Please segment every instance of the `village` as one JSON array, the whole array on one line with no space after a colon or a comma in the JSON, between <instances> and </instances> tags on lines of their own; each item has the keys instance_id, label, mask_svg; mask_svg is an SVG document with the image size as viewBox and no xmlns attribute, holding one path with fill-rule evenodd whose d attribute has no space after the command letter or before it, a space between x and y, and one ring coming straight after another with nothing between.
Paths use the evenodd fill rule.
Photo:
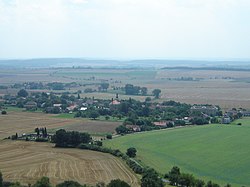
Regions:
<instances>
[{"instance_id":1,"label":"village","mask_svg":"<svg viewBox=\"0 0 250 187\"><path fill-rule=\"evenodd\" d=\"M50 114L69 114L76 118L89 118L95 120L101 118L107 121L117 119L123 122L115 131L119 134L125 134L135 132L145 131L189 125L201 125L213 123L229 124L236 119L246 116L250 116L250 111L241 108L237 109L235 108L222 112L219 106L209 105L192 105L171 101L156 102L148 96L144 102L138 101L131 98L127 100L120 99L118 93L114 94L114 98L108 99L83 98L81 98L79 94L75 95L71 95L66 93L59 95L52 92L47 93L43 92L39 93L40 92L29 94L26 90L22 89L15 95L5 95L1 101L1 113L6 114L5 108L9 106L21 108L26 111L39 111ZM30 134L29 139L33 139L36 137L40 138L39 134Z\"/></svg>"}]
</instances>

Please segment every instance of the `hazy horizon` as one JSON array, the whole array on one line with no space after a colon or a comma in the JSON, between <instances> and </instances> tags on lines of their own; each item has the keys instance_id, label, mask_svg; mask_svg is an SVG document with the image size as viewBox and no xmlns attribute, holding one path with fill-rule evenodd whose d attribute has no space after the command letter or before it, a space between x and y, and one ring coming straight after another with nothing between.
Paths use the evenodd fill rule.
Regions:
<instances>
[{"instance_id":1,"label":"hazy horizon","mask_svg":"<svg viewBox=\"0 0 250 187\"><path fill-rule=\"evenodd\" d=\"M244 0L193 0L189 1L173 0L66 0L31 0L0 0L0 59L62 58L66 57L75 58L105 59L122 60L153 59L188 60L250 60L250 55L249 51L250 45L250 24L246 24L250 18L250 1Z\"/></svg>"}]
</instances>

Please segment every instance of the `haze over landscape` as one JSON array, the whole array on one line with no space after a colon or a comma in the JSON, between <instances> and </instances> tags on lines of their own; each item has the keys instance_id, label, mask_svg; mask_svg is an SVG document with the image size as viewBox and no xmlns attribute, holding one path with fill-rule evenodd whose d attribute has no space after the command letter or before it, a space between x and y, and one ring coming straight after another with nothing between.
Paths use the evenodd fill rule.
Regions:
<instances>
[{"instance_id":1,"label":"haze over landscape","mask_svg":"<svg viewBox=\"0 0 250 187\"><path fill-rule=\"evenodd\" d=\"M249 147L250 135L250 0L0 0L0 187L192 187L250 187L250 151Z\"/></svg>"},{"instance_id":2,"label":"haze over landscape","mask_svg":"<svg viewBox=\"0 0 250 187\"><path fill-rule=\"evenodd\" d=\"M243 60L250 59L249 47L250 47L250 24L247 23L250 19L250 2L246 0L193 0L189 1L177 0L64 0L0 0L0 59L37 58L60 58L64 57L81 58L128 60L137 59L164 59L207 60Z\"/></svg>"}]
</instances>

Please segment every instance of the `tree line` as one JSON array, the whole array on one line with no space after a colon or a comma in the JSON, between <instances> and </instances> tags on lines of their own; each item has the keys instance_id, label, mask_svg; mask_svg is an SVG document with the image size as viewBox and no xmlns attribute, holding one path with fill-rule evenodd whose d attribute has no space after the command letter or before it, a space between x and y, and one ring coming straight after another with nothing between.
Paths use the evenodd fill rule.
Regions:
<instances>
[{"instance_id":1,"label":"tree line","mask_svg":"<svg viewBox=\"0 0 250 187\"><path fill-rule=\"evenodd\" d=\"M85 144L89 143L92 139L90 135L88 133L75 131L66 131L63 129L57 130L54 136L52 136L52 142L54 142L56 147L75 147L82 143L86 143Z\"/></svg>"},{"instance_id":2,"label":"tree line","mask_svg":"<svg viewBox=\"0 0 250 187\"><path fill-rule=\"evenodd\" d=\"M128 95L140 95L144 96L148 95L148 88L144 87L136 86L132 84L126 84L124 88L125 94ZM159 98L160 96L161 90L159 89L154 89L152 92L152 96L153 94L155 98Z\"/></svg>"},{"instance_id":3,"label":"tree line","mask_svg":"<svg viewBox=\"0 0 250 187\"><path fill-rule=\"evenodd\" d=\"M220 185L211 181L208 181L206 184L203 180L199 179L196 179L192 174L186 173L182 173L179 167L175 166L164 176L164 177L169 180L170 184L170 185L174 186L189 187L220 187ZM228 184L224 187L232 187L230 186L232 185Z\"/></svg>"}]
</instances>

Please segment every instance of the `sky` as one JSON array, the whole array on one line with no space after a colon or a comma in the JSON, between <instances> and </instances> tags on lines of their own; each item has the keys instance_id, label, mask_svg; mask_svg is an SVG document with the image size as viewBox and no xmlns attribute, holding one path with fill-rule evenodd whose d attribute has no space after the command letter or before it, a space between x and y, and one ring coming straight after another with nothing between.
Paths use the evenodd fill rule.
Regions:
<instances>
[{"instance_id":1,"label":"sky","mask_svg":"<svg viewBox=\"0 0 250 187\"><path fill-rule=\"evenodd\" d=\"M250 59L250 0L0 0L0 59L13 58L36 58L69 57L103 59L219 59Z\"/></svg>"}]
</instances>

